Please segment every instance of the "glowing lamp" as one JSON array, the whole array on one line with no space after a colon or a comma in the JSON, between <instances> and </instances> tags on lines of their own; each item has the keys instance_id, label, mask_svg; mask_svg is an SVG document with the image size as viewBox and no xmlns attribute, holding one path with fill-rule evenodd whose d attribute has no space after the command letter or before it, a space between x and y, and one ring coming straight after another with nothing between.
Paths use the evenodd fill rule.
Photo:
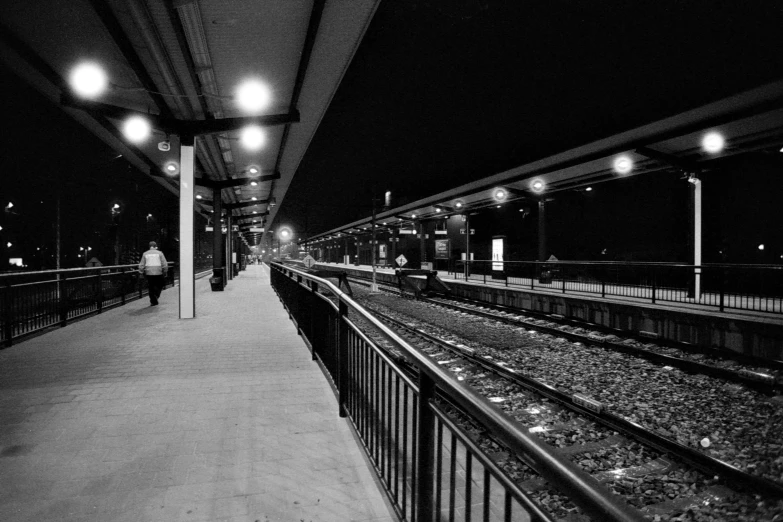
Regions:
<instances>
[{"instance_id":1,"label":"glowing lamp","mask_svg":"<svg viewBox=\"0 0 783 522\"><path fill-rule=\"evenodd\" d=\"M264 146L266 139L263 130L258 126L249 126L242 129L240 136L240 141L245 148L249 150L259 150Z\"/></svg>"},{"instance_id":2,"label":"glowing lamp","mask_svg":"<svg viewBox=\"0 0 783 522\"><path fill-rule=\"evenodd\" d=\"M140 116L133 116L124 123L122 130L126 138L131 142L136 144L144 142L148 138L151 133L151 126L147 120Z\"/></svg>"},{"instance_id":3,"label":"glowing lamp","mask_svg":"<svg viewBox=\"0 0 783 522\"><path fill-rule=\"evenodd\" d=\"M71 86L76 94L85 98L95 98L102 94L106 89L108 85L108 79L102 68L95 63L91 62L84 62L75 67L72 71L69 80Z\"/></svg>"},{"instance_id":4,"label":"glowing lamp","mask_svg":"<svg viewBox=\"0 0 783 522\"><path fill-rule=\"evenodd\" d=\"M716 132L710 132L703 137L702 142L702 146L703 150L711 154L716 154L720 152L724 149L725 145L725 139L720 133Z\"/></svg>"},{"instance_id":5,"label":"glowing lamp","mask_svg":"<svg viewBox=\"0 0 783 522\"><path fill-rule=\"evenodd\" d=\"M616 158L613 163L613 168L616 173L624 175L630 173L633 168L633 160L629 157L624 155Z\"/></svg>"}]
</instances>

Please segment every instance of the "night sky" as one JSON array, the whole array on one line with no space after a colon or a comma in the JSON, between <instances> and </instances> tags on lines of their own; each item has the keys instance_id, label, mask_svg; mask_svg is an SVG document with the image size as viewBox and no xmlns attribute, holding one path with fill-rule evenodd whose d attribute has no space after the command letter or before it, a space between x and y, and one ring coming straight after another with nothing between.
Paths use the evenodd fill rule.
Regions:
<instances>
[{"instance_id":1,"label":"night sky","mask_svg":"<svg viewBox=\"0 0 783 522\"><path fill-rule=\"evenodd\" d=\"M391 189L395 207L555 153L696 107L783 77L782 37L783 3L771 1L603 1L599 2L492 0L383 1L279 209L278 224L289 224L302 235L319 233L369 215L372 196ZM62 191L70 245L105 240L111 219L106 208L117 198L127 201L135 214L127 222L150 213L162 221L152 228L159 234L176 199L157 184L134 172L121 157L3 70L2 75L2 108L6 123L0 137L3 206L10 197L18 199L17 215L4 214L3 246L12 233L18 246L52 234L54 194ZM587 204L561 198L547 215L567 235L571 222L590 223L591 234L612 232L605 242L621 249L650 237L649 247L657 248L672 228L680 225L681 202L666 193L673 181L629 180L605 190L601 204ZM714 208L710 218L721 222L720 235L744 241L752 224L777 221L777 202L757 196L771 193L763 183L733 184L727 179L713 199L724 202L723 211L743 204L754 211L735 221ZM153 232L136 223L138 237L144 239ZM630 209L639 212L636 219L617 219ZM660 232L642 234L646 227Z\"/></svg>"},{"instance_id":2,"label":"night sky","mask_svg":"<svg viewBox=\"0 0 783 522\"><path fill-rule=\"evenodd\" d=\"M780 29L783 25L782 5L775 2L615 2L452 1L383 2L382 3L300 167L278 218L302 231L320 232L368 216L372 194L392 190L396 206L467 183L561 151L633 128L783 77Z\"/></svg>"}]
</instances>

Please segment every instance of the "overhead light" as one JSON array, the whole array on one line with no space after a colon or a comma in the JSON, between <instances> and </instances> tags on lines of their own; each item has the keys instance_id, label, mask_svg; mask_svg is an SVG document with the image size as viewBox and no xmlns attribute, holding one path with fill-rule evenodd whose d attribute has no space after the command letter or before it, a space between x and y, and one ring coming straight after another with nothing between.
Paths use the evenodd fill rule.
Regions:
<instances>
[{"instance_id":1,"label":"overhead light","mask_svg":"<svg viewBox=\"0 0 783 522\"><path fill-rule=\"evenodd\" d=\"M255 181L251 181L250 185L253 186L257 186L258 184L258 182L254 180Z\"/></svg>"},{"instance_id":2,"label":"overhead light","mask_svg":"<svg viewBox=\"0 0 783 522\"><path fill-rule=\"evenodd\" d=\"M416 214L412 214L411 217L413 219L417 218L416 217Z\"/></svg>"},{"instance_id":3,"label":"overhead light","mask_svg":"<svg viewBox=\"0 0 783 522\"><path fill-rule=\"evenodd\" d=\"M126 120L122 128L124 136L131 142L137 144L144 142L148 138L151 133L151 125L146 119L140 116L133 116Z\"/></svg>"},{"instance_id":4,"label":"overhead light","mask_svg":"<svg viewBox=\"0 0 783 522\"><path fill-rule=\"evenodd\" d=\"M248 169L251 174L257 174L259 171L257 167L253 166L252 166Z\"/></svg>"},{"instance_id":5,"label":"overhead light","mask_svg":"<svg viewBox=\"0 0 783 522\"><path fill-rule=\"evenodd\" d=\"M496 189L493 194L494 199L497 201L504 201L507 197L507 191L501 188L502 189Z\"/></svg>"},{"instance_id":6,"label":"overhead light","mask_svg":"<svg viewBox=\"0 0 783 522\"><path fill-rule=\"evenodd\" d=\"M179 169L179 164L175 161L169 161L165 166L165 170L167 174L174 175L178 173Z\"/></svg>"},{"instance_id":7,"label":"overhead light","mask_svg":"<svg viewBox=\"0 0 783 522\"><path fill-rule=\"evenodd\" d=\"M703 150L707 152L712 154L716 154L720 152L724 149L725 145L725 139L720 133L712 131L708 133L703 137L702 142L702 146Z\"/></svg>"},{"instance_id":8,"label":"overhead light","mask_svg":"<svg viewBox=\"0 0 783 522\"><path fill-rule=\"evenodd\" d=\"M202 195L201 194L197 194L196 197L196 199L202 199Z\"/></svg>"},{"instance_id":9,"label":"overhead light","mask_svg":"<svg viewBox=\"0 0 783 522\"><path fill-rule=\"evenodd\" d=\"M621 174L626 174L630 173L633 168L633 161L628 155L623 155L616 158L613 162L613 168L616 173Z\"/></svg>"},{"instance_id":10,"label":"overhead light","mask_svg":"<svg viewBox=\"0 0 783 522\"><path fill-rule=\"evenodd\" d=\"M439 208L437 208L435 209L437 213L440 213L442 210Z\"/></svg>"},{"instance_id":11,"label":"overhead light","mask_svg":"<svg viewBox=\"0 0 783 522\"><path fill-rule=\"evenodd\" d=\"M758 250L763 251L765 249L765 245L763 244L759 244L758 246Z\"/></svg>"},{"instance_id":12,"label":"overhead light","mask_svg":"<svg viewBox=\"0 0 783 522\"><path fill-rule=\"evenodd\" d=\"M87 98L95 98L101 95L108 87L108 79L104 71L100 66L93 62L85 62L76 66L71 73L69 80L71 86L77 95Z\"/></svg>"},{"instance_id":13,"label":"overhead light","mask_svg":"<svg viewBox=\"0 0 783 522\"><path fill-rule=\"evenodd\" d=\"M538 193L542 192L545 188L546 185L544 181L540 179L535 179L530 182L529 186L532 191Z\"/></svg>"},{"instance_id":14,"label":"overhead light","mask_svg":"<svg viewBox=\"0 0 783 522\"><path fill-rule=\"evenodd\" d=\"M591 188L593 187L588 187L584 190L587 192L594 190Z\"/></svg>"},{"instance_id":15,"label":"overhead light","mask_svg":"<svg viewBox=\"0 0 783 522\"><path fill-rule=\"evenodd\" d=\"M236 93L236 100L239 108L249 113L259 113L268 107L271 101L271 93L268 87L258 80L249 80L241 84Z\"/></svg>"},{"instance_id":16,"label":"overhead light","mask_svg":"<svg viewBox=\"0 0 783 522\"><path fill-rule=\"evenodd\" d=\"M262 128L256 125L253 125L242 128L240 138L242 145L249 150L259 150L264 146L266 139Z\"/></svg>"}]
</instances>

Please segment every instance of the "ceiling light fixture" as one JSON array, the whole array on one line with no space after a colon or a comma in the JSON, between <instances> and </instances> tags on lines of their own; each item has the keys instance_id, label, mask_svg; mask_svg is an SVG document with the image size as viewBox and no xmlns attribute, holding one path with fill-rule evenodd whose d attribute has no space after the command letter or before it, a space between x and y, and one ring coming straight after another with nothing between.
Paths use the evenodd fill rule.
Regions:
<instances>
[{"instance_id":1,"label":"ceiling light fixture","mask_svg":"<svg viewBox=\"0 0 783 522\"><path fill-rule=\"evenodd\" d=\"M628 155L624 155L616 158L613 162L613 168L615 172L622 175L630 173L633 168L633 161Z\"/></svg>"},{"instance_id":2,"label":"ceiling light fixture","mask_svg":"<svg viewBox=\"0 0 783 522\"><path fill-rule=\"evenodd\" d=\"M262 128L256 125L252 125L241 129L240 139L242 144L247 150L259 150L264 146L266 139Z\"/></svg>"},{"instance_id":3,"label":"ceiling light fixture","mask_svg":"<svg viewBox=\"0 0 783 522\"><path fill-rule=\"evenodd\" d=\"M77 95L87 98L95 98L101 95L108 87L108 79L102 68L94 62L85 62L76 66L71 73L69 80L71 86Z\"/></svg>"}]
</instances>

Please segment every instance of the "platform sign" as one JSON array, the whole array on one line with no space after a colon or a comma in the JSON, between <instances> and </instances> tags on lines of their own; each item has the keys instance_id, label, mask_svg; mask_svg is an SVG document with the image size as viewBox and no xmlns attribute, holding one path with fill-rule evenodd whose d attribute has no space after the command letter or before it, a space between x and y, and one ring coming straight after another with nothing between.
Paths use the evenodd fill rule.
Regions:
<instances>
[{"instance_id":1,"label":"platform sign","mask_svg":"<svg viewBox=\"0 0 783 522\"><path fill-rule=\"evenodd\" d=\"M460 230L460 234L466 234L466 230L465 228L461 228ZM475 229L470 228L470 235L475 235Z\"/></svg>"},{"instance_id":2,"label":"platform sign","mask_svg":"<svg viewBox=\"0 0 783 522\"><path fill-rule=\"evenodd\" d=\"M435 259L449 259L451 254L450 249L450 239L439 239L435 241Z\"/></svg>"},{"instance_id":3,"label":"platform sign","mask_svg":"<svg viewBox=\"0 0 783 522\"><path fill-rule=\"evenodd\" d=\"M249 232L254 233L262 233L264 232L264 228L254 227L250 227L249 230Z\"/></svg>"},{"instance_id":4,"label":"platform sign","mask_svg":"<svg viewBox=\"0 0 783 522\"><path fill-rule=\"evenodd\" d=\"M316 261L312 256L308 255L302 260L305 266L309 269L313 267L316 263Z\"/></svg>"},{"instance_id":5,"label":"platform sign","mask_svg":"<svg viewBox=\"0 0 783 522\"><path fill-rule=\"evenodd\" d=\"M405 256L403 255L399 255L395 260L400 267L404 266L407 262L407 260Z\"/></svg>"}]
</instances>

